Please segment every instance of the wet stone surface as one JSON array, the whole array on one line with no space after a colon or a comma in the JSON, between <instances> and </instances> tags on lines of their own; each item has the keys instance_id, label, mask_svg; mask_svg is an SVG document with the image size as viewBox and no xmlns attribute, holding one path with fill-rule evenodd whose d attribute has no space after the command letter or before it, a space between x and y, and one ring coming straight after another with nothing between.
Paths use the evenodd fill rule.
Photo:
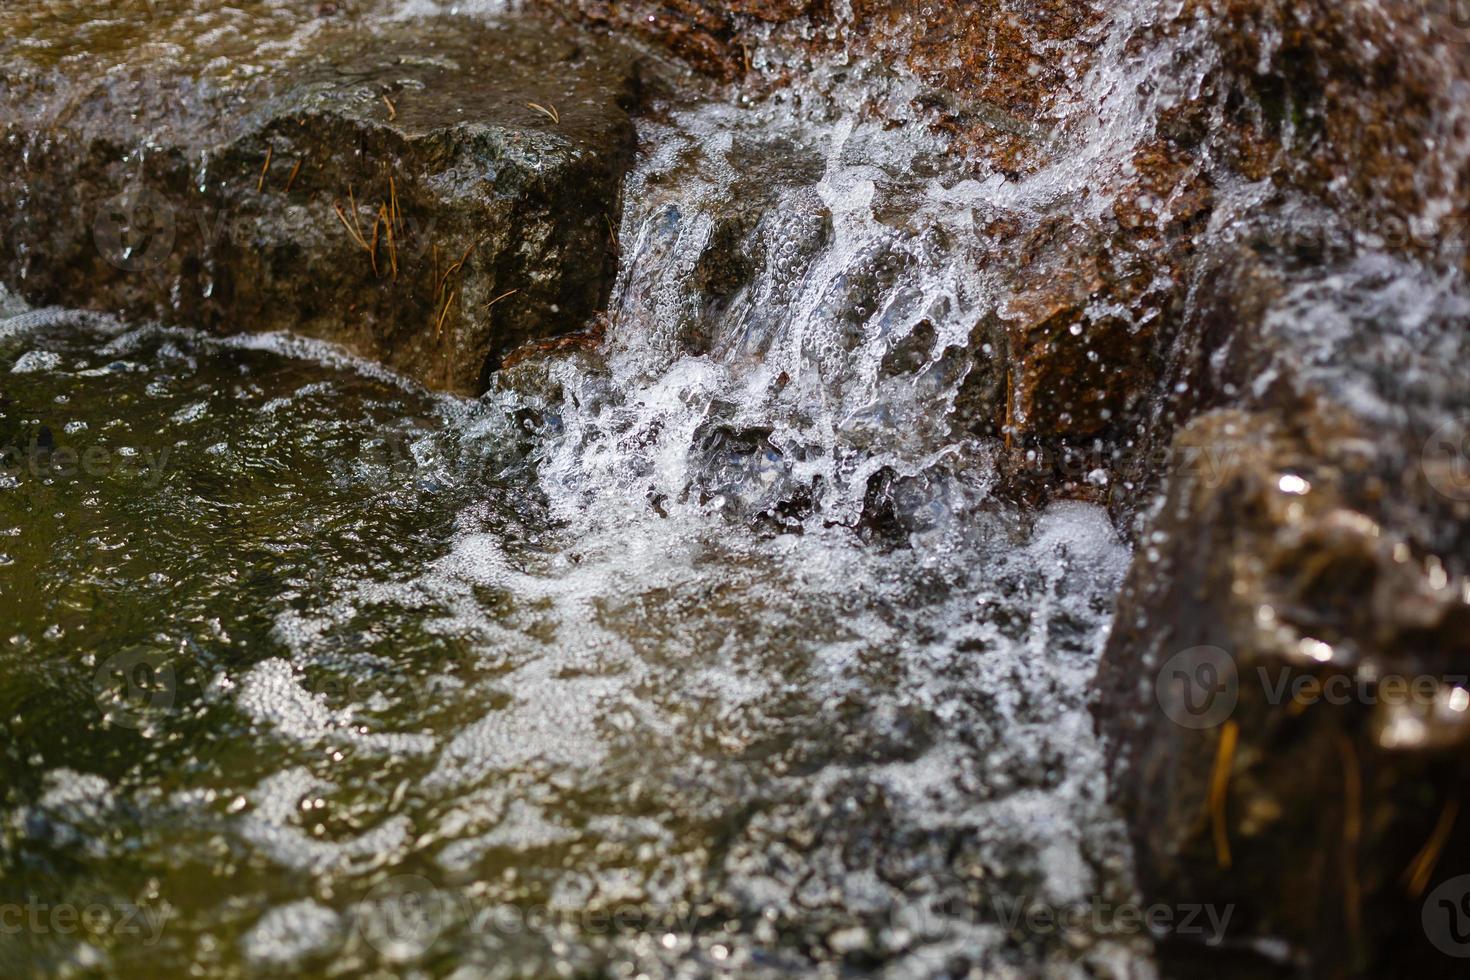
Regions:
<instances>
[{"instance_id":1,"label":"wet stone surface","mask_svg":"<svg viewBox=\"0 0 1470 980\"><path fill-rule=\"evenodd\" d=\"M1202 413L1174 437L1180 464L1150 515L1138 560L1120 596L1118 621L1099 672L1101 727L1116 748L1109 765L1116 794L1134 818L1140 878L1156 893L1238 905L1238 929L1286 940L1280 947L1242 945L1211 960L1202 950L1174 950L1219 969L1291 971L1306 962L1377 975L1405 968L1441 971L1447 954L1421 924L1431 882L1452 879L1469 859L1463 837L1451 831L1470 733L1465 666L1470 660L1470 581L1465 576L1470 499L1465 436L1470 397L1461 377L1470 302L1461 279L1381 255L1360 256L1337 267L1326 282L1318 271L1289 270L1241 249L1221 262L1220 280L1252 287L1218 295L1214 312L1233 329L1228 352L1212 353L1192 382L1210 391L1233 386L1243 407Z\"/></svg>"},{"instance_id":2,"label":"wet stone surface","mask_svg":"<svg viewBox=\"0 0 1470 980\"><path fill-rule=\"evenodd\" d=\"M110 19L52 4L23 2L0 11L0 161L15 178L0 188L4 227L0 263L7 286L37 303L64 302L216 330L284 329L337 341L438 389L475 394L504 353L525 340L580 328L604 304L611 275L620 179L631 158L633 133L626 111L637 97L635 57L604 38L522 17L501 22L445 17L407 22L372 15L371 4L332 16L312 16L310 4L160 3Z\"/></svg>"}]
</instances>

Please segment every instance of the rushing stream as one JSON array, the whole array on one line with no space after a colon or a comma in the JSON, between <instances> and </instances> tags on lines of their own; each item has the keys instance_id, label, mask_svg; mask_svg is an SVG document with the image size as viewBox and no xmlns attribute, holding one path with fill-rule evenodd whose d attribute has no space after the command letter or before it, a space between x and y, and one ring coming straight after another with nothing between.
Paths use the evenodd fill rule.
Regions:
<instances>
[{"instance_id":1,"label":"rushing stream","mask_svg":"<svg viewBox=\"0 0 1470 980\"><path fill-rule=\"evenodd\" d=\"M382 971L396 975L777 974L880 968L892 975L1137 975L1151 971L1149 938L1096 912L1132 899L1129 850L1107 796L1086 697L1129 554L1101 508L1074 502L1026 512L993 499L995 445L966 435L970 326L1002 299L976 238L988 207L1035 209L1083 179L1110 134L1087 133L1056 168L1020 185L946 173L941 144L856 118L798 88L759 106L666 103L642 122L640 164L628 184L606 352L522 363L479 401L434 395L321 344L247 333L232 339L9 304L0 331L0 763L0 903L98 910L83 924L0 936L0 974L106 971L136 977Z\"/></svg>"},{"instance_id":2,"label":"rushing stream","mask_svg":"<svg viewBox=\"0 0 1470 980\"><path fill-rule=\"evenodd\" d=\"M6 972L107 966L127 976L302 968L329 954L340 965L476 964L526 976L621 962L791 969L813 959L891 960L898 972L928 973L960 953L995 963L1139 954L1091 936L1008 933L1016 903L1063 905L1128 894L1120 834L1107 811L1083 696L1125 554L1099 511L1062 504L1028 522L1004 509L932 528L927 548L874 548L840 526L794 534L746 532L699 507L625 508L572 521L553 515L496 407L428 396L320 347L273 337L220 342L179 330L122 330L96 318L57 317L43 329L7 332L0 348L12 458L1 499L5 820L0 840L7 897L110 909L107 927L6 940Z\"/></svg>"},{"instance_id":3,"label":"rushing stream","mask_svg":"<svg viewBox=\"0 0 1470 980\"><path fill-rule=\"evenodd\" d=\"M454 17L501 15L502 1L153 4L148 19L66 3L17 5L9 45L46 70L35 104L109 132L87 63L121 89L161 65L200 89L143 101L126 150L103 145L107 181L171 174L193 201L248 201L225 244L182 209L153 276L173 327L62 308L30 309L0 289L0 976L822 976L1153 977L1158 961L1134 888L1161 853L1171 894L1224 879L1234 827L1241 889L1297 872L1260 855L1300 856L1304 882L1243 930L1234 949L1286 964L1292 921L1334 938L1299 896L1326 895L1356 921L1360 838L1419 826L1362 819L1357 762L1342 769L1342 858L1334 826L1290 823L1339 769L1293 729L1278 742L1170 738L1157 758L1189 776L1146 812L1212 824L1129 841L1111 805L1089 700L1131 551L1099 499L1133 525L1151 597L1220 586L1216 613L1137 605L1118 622L1163 647L1216 615L1224 637L1285 637L1292 612L1235 567L1167 580L1200 535L1202 562L1229 560L1227 490L1189 498L1152 530L1138 466L1189 414L1229 406L1264 447L1235 470L1251 533L1284 549L1302 527L1388 539L1348 493L1322 518L1341 466L1301 469L1287 437L1403 456L1382 472L1414 473L1424 431L1463 409L1464 244L1449 226L1461 203L1467 128L1455 113L1398 147L1338 147L1357 171L1323 155L1339 132L1391 136L1395 102L1364 103L1357 130L1321 113L1354 88L1301 56L1312 19L1288 3L1239 28L1256 68L1244 72L1215 6L1144 0L1092 6L1051 35L1046 4L990 7L995 72L1039 80L1036 105L999 104L979 78L953 101L877 56L885 23L926 59L958 46L963 17L920 5L859 24L853 3L810 5L833 45L791 44L801 18L749 27L744 86L719 87L649 53L642 81L603 101L577 95L578 44L550 63L569 74L560 109L525 101L570 140L619 122L616 161L637 155L607 229L618 275L594 326L508 358L479 399L439 394L341 349L241 320L213 333L188 303L236 277L299 274L308 305L338 295L306 281L342 250L327 181L378 160L321 160L307 247L269 221L298 174L260 133L200 152L224 114L276 110L272 139L311 128L251 94L298 62L362 124L455 128L459 104L372 89L379 72L471 73L427 51L354 75L311 46L358 16L371 29L428 15L461 56L483 51ZM78 238L24 182L12 226L64 232L18 239L12 283L105 281L129 296L134 255ZM375 220L365 289L399 282L394 228L402 188L456 216L473 181L429 152L382 206L392 272L380 275ZM454 316L486 331L476 358L445 342L456 376L478 381L524 333L490 337L490 307L536 280L530 274ZM425 348L427 336L374 323L352 296L314 322ZM65 158L39 125L7 137L22 180ZM1094 461L1043 491L1019 474L1047 445ZM1123 660L1124 706L1149 703L1158 663ZM1427 878L1459 810L1457 794L1415 860ZM1386 558L1366 549L1339 594L1351 605ZM1233 766L1286 774L1280 799L1239 777L1224 812ZM544 162L518 122L504 139L528 174ZM1336 552L1308 541L1299 560L1303 590ZM1304 630L1282 649L1333 662L1333 646ZM519 87L468 86L462 102L481 111ZM1416 203L1395 243L1380 220L1400 196ZM532 271L552 263L521 224L511 233ZM1374 36L1364 46L1419 51L1418 35ZM599 249L614 178L589 215ZM244 182L234 171L256 138L265 158ZM1425 518L1443 550L1464 524ZM1433 555L1422 597L1453 581ZM967 52L933 70L991 71ZM192 143L150 140L186 119ZM1414 808L1439 798L1403 783ZM965 133L993 141L965 159ZM63 268L57 242L87 253ZM1213 946L1225 922L1197 924Z\"/></svg>"}]
</instances>

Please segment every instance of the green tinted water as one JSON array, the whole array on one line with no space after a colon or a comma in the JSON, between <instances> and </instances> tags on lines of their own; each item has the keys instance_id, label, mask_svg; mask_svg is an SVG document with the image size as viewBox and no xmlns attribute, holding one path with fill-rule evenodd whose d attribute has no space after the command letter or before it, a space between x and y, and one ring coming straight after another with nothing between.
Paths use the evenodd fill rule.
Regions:
<instances>
[{"instance_id":1,"label":"green tinted water","mask_svg":"<svg viewBox=\"0 0 1470 980\"><path fill-rule=\"evenodd\" d=\"M558 460L608 447L579 440L570 400L559 415L507 391L477 403L429 395L315 344L264 337L211 340L187 331L121 331L104 321L67 317L26 330L0 325L0 556L0 974L125 976L781 974L880 968L893 975L931 975L961 964L1026 971L1096 959L1123 966L1146 956L1146 939L1086 927L1038 933L1005 925L1017 901L1062 906L1129 896L1123 832L1108 809L1083 700L1126 554L1099 511L1068 504L1031 517L995 507L902 548L814 522L800 534L745 529L720 515L720 501L659 504L593 484L570 496Z\"/></svg>"},{"instance_id":2,"label":"green tinted water","mask_svg":"<svg viewBox=\"0 0 1470 980\"><path fill-rule=\"evenodd\" d=\"M128 335L72 324L0 341L0 444L6 448L0 494L0 787L12 815L78 772L107 782L109 800L143 786L158 800L183 791L199 796L204 818L227 815L239 789L280 771L291 750L251 736L252 725L217 688L229 677L290 650L274 631L280 617L332 604L346 583L390 582L440 550L467 495L498 502L493 482L440 464L444 419L456 407L380 378L279 353L292 345L226 346L167 331ZM71 831L38 817L0 825L6 896L45 895L50 902L194 906L195 922L228 925L233 913L199 914L198 902L158 884L164 878L195 893L237 891L251 860L218 840L206 826L139 827L136 814L113 813L104 834L140 834L154 853L79 862ZM453 674L464 655L457 637L424 633L425 609L392 609L344 622L333 638L339 651L302 672L301 684L327 704L359 706L353 726L395 725L409 732L431 721L440 707L416 693L427 674ZM328 756L353 785L307 834L326 837L388 807L387 793L413 770L410 757L367 757L329 746L301 750L302 758ZM74 944L55 932L33 936L38 969Z\"/></svg>"}]
</instances>

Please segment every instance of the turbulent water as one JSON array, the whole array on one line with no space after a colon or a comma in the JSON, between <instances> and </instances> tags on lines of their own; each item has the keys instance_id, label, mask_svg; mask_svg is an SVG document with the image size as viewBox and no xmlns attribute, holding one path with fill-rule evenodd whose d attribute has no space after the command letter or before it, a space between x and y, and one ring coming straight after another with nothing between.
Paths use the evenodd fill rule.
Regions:
<instances>
[{"instance_id":1,"label":"turbulent water","mask_svg":"<svg viewBox=\"0 0 1470 980\"><path fill-rule=\"evenodd\" d=\"M916 89L875 63L828 66L820 79L763 96L659 101L640 121L640 159L628 182L604 349L522 362L477 401L438 396L318 343L246 333L234 339L0 304L0 974L469 976L787 974L1149 976L1151 939L1105 912L1133 899L1128 846L1107 795L1086 698L1129 554L1100 508L1074 502L1028 512L995 499L997 440L975 437L988 351L973 349L972 329L1008 299L987 223L1103 216L1163 110L1199 95L1213 59L1203 21L1139 45L1172 4L1119 3L1095 31L1092 63L1054 96L1044 164L1023 179L957 163L912 110ZM1364 370L1383 354L1344 342L1364 316L1411 333L1464 317L1453 292L1368 246L1335 280L1295 279L1266 325L1314 355L1300 370L1369 412L1392 410L1391 386L1453 370L1413 361L1402 377ZM1220 178L1209 237L1221 242L1283 218L1267 184ZM1136 201L1163 224L1175 202ZM1337 245L1354 233L1333 225L1320 238ZM1260 37L1264 66L1280 39Z\"/></svg>"},{"instance_id":2,"label":"turbulent water","mask_svg":"<svg viewBox=\"0 0 1470 980\"><path fill-rule=\"evenodd\" d=\"M101 316L7 308L0 329L0 767L0 906L38 916L44 927L0 932L0 972L142 976L373 972L398 975L749 974L878 969L892 975L1147 975L1150 940L1090 912L1132 898L1128 850L1106 792L1085 700L1128 554L1101 509L1074 502L1023 512L993 499L995 444L969 437L964 416L971 326L1004 299L977 229L989 208L1037 217L1127 156L1159 106L1195 79L1123 53L1130 7L1099 35L1101 69L1080 80L1055 163L1022 182L955 169L917 123L896 131L840 108L850 90L905 106L912 93L874 66L749 103L669 103L641 122L641 159L628 184L606 351L521 364L477 402L433 395L324 346L271 335L215 340L184 329L126 328ZM63 905L91 914L63 929L53 912ZM1145 76L1155 81L1148 107L1130 102Z\"/></svg>"},{"instance_id":3,"label":"turbulent water","mask_svg":"<svg viewBox=\"0 0 1470 980\"><path fill-rule=\"evenodd\" d=\"M1138 956L1139 950L1091 936L1006 929L1018 903L1057 906L1127 896L1123 849L1107 809L1082 698L1125 555L1100 512L1060 505L1030 520L1001 510L931 527L923 547L872 548L842 526L787 533L743 531L711 503L632 506L616 485L586 487L581 519L557 484L534 479L499 408L431 397L319 347L272 336L223 342L172 329L123 330L100 319L61 315L0 339L10 461L0 502L5 814L0 843L8 902L108 910L89 927L5 936L6 974L96 967L137 976L311 967L459 968L532 975L634 963L642 970L799 968L813 960L886 961L897 973L927 974L961 956L994 965Z\"/></svg>"}]
</instances>

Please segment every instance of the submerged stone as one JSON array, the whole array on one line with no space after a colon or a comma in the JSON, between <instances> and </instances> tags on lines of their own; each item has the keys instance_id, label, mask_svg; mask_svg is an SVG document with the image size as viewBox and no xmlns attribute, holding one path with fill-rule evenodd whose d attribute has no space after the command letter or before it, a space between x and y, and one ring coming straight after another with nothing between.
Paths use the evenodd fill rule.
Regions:
<instances>
[{"instance_id":1,"label":"submerged stone","mask_svg":"<svg viewBox=\"0 0 1470 980\"><path fill-rule=\"evenodd\" d=\"M600 38L526 17L498 23L448 17L409 22L359 16L314 18L275 7L160 3L151 17L110 20L79 15L71 25L47 5L23 4L0 11L0 110L5 121L0 160L16 178L0 185L0 265L7 285L33 303L61 302L218 330L289 330L340 342L435 387L465 393L481 391L501 355L525 341L582 327L604 303L613 271L619 187L634 146L628 110L636 96L636 63L629 53Z\"/></svg>"}]
</instances>

